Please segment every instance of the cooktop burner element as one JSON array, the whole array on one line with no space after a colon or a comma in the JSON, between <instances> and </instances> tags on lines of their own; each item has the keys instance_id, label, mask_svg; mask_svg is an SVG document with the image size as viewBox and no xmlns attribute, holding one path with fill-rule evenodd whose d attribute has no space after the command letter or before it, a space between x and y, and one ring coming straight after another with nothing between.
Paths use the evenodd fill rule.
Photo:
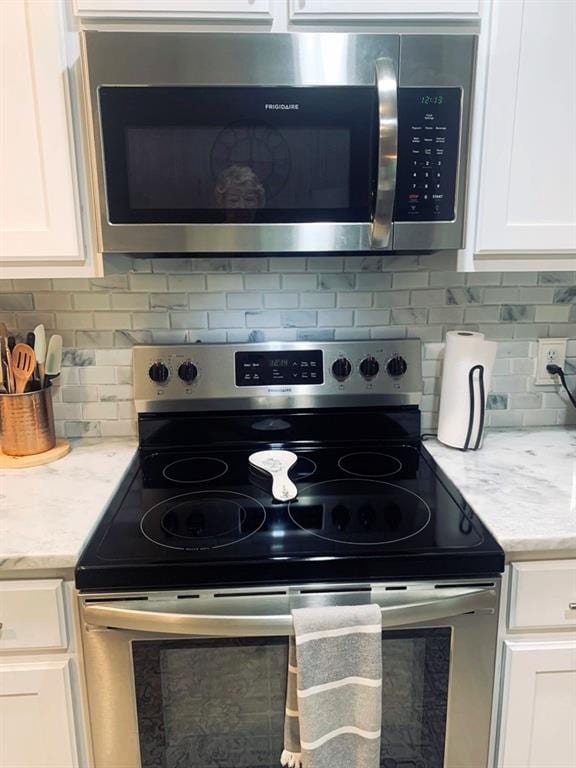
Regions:
<instances>
[{"instance_id":1,"label":"cooktop burner element","mask_svg":"<svg viewBox=\"0 0 576 768\"><path fill-rule=\"evenodd\" d=\"M387 477L396 474L402 469L402 462L397 458L384 453L369 451L364 451L346 454L338 460L338 467L348 474L360 477L369 477L378 478Z\"/></svg>"},{"instance_id":2,"label":"cooktop burner element","mask_svg":"<svg viewBox=\"0 0 576 768\"><path fill-rule=\"evenodd\" d=\"M199 483L212 481L221 477L227 473L228 469L228 464L221 459L210 457L199 456L201 457L189 457L173 461L166 466L162 471L163 476L168 480L177 483Z\"/></svg>"},{"instance_id":3,"label":"cooktop burner element","mask_svg":"<svg viewBox=\"0 0 576 768\"><path fill-rule=\"evenodd\" d=\"M317 483L304 488L297 499L289 503L288 512L291 519L302 530L320 538L339 543L369 546L377 546L405 540L423 531L430 521L432 513L427 503L414 492L400 486L381 481L340 479Z\"/></svg>"},{"instance_id":4,"label":"cooktop burner element","mask_svg":"<svg viewBox=\"0 0 576 768\"><path fill-rule=\"evenodd\" d=\"M266 518L266 511L262 504L252 497L238 493L223 491L204 491L185 494L167 499L148 510L142 519L141 526L142 533L151 541L164 547L190 550L213 549L237 544L253 534L261 528Z\"/></svg>"},{"instance_id":5,"label":"cooktop burner element","mask_svg":"<svg viewBox=\"0 0 576 768\"><path fill-rule=\"evenodd\" d=\"M249 589L253 586L332 583L369 584L379 581L412 578L485 578L501 572L505 561L501 548L433 460L420 438L421 342L406 339L359 342L303 342L135 347L134 352L134 382L140 443L133 463L83 553L76 570L76 585L84 591L217 588ZM281 476L296 488L296 495L273 493L270 470L250 466L250 456L289 452L296 462ZM182 363L192 362L198 372L194 381L182 381L177 374ZM368 358L379 365L375 375L364 379L362 363ZM161 363L169 374L161 382L149 378ZM386 363L401 360L391 373Z\"/></svg>"}]
</instances>

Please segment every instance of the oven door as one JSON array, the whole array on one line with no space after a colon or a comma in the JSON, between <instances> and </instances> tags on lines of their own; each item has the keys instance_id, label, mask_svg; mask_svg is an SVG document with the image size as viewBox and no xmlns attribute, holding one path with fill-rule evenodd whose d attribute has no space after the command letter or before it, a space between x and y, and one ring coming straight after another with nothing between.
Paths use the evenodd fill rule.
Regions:
<instances>
[{"instance_id":1,"label":"oven door","mask_svg":"<svg viewBox=\"0 0 576 768\"><path fill-rule=\"evenodd\" d=\"M390 248L397 159L397 84L399 37L392 35L278 35L85 32L85 66L91 94L92 124L99 191L101 248L107 252L247 252L359 250Z\"/></svg>"},{"instance_id":2,"label":"oven door","mask_svg":"<svg viewBox=\"0 0 576 768\"><path fill-rule=\"evenodd\" d=\"M499 581L453 585L448 582L289 588L285 590L214 593L205 592L80 598L92 738L96 768L249 768L277 766L282 749L288 641L292 626L290 608L319 605L342 605L372 601L382 607L383 633L383 708L381 754L381 768L485 768L488 764L490 721L496 642Z\"/></svg>"}]
</instances>

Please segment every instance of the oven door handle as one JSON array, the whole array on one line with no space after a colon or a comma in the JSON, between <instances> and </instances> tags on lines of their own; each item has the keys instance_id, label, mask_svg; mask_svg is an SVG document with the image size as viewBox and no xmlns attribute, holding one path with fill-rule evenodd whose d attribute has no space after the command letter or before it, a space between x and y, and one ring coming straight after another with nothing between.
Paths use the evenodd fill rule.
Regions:
<instances>
[{"instance_id":1,"label":"oven door handle","mask_svg":"<svg viewBox=\"0 0 576 768\"><path fill-rule=\"evenodd\" d=\"M397 77L394 62L389 58L378 58L375 63L376 73L376 84L378 96L378 113L379 135L377 189L372 230L372 248L381 249L389 247L391 235L397 170L398 120L397 93Z\"/></svg>"},{"instance_id":2,"label":"oven door handle","mask_svg":"<svg viewBox=\"0 0 576 768\"><path fill-rule=\"evenodd\" d=\"M247 612L240 615L226 611L219 613L190 613L182 612L184 600L172 599L143 601L143 605L136 609L132 601L103 604L84 604L82 614L84 622L89 626L160 634L240 637L247 636L288 635L294 633L291 613ZM382 607L382 628L414 624L443 619L477 611L495 612L495 590L491 586L475 588L451 588L397 591L373 590L371 596L372 602ZM329 598L321 603L331 605L338 604ZM287 598L283 602L286 609Z\"/></svg>"}]
</instances>

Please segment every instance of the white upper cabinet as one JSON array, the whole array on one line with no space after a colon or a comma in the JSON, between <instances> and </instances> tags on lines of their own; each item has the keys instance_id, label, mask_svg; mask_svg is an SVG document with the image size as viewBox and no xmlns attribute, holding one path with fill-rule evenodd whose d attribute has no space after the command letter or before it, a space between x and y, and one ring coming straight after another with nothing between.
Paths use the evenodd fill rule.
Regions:
<instances>
[{"instance_id":1,"label":"white upper cabinet","mask_svg":"<svg viewBox=\"0 0 576 768\"><path fill-rule=\"evenodd\" d=\"M84 253L77 190L77 175L71 119L61 0L11 0L0 4L0 195L0 261L3 267L16 267L25 262L38 265L84 263Z\"/></svg>"},{"instance_id":2,"label":"white upper cabinet","mask_svg":"<svg viewBox=\"0 0 576 768\"><path fill-rule=\"evenodd\" d=\"M477 253L568 254L576 251L576 44L576 3L570 0L496 0L493 5L479 183L479 202L475 249Z\"/></svg>"},{"instance_id":3,"label":"white upper cabinet","mask_svg":"<svg viewBox=\"0 0 576 768\"><path fill-rule=\"evenodd\" d=\"M284 0L73 0L75 14L88 18L178 18L222 20L234 19L259 20L271 19L273 14L273 4Z\"/></svg>"},{"instance_id":4,"label":"white upper cabinet","mask_svg":"<svg viewBox=\"0 0 576 768\"><path fill-rule=\"evenodd\" d=\"M479 17L482 0L288 0L291 20L298 21L339 19L348 20L360 20L402 18L454 19Z\"/></svg>"}]
</instances>

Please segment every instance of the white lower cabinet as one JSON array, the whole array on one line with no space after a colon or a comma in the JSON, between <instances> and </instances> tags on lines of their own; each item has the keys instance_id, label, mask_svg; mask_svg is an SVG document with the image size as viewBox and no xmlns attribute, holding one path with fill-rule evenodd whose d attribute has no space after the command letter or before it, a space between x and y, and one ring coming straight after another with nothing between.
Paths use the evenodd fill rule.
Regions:
<instances>
[{"instance_id":1,"label":"white lower cabinet","mask_svg":"<svg viewBox=\"0 0 576 768\"><path fill-rule=\"evenodd\" d=\"M509 602L503 609L507 624L502 629L503 645L501 650L500 699L497 735L497 768L575 768L576 758L576 559L513 563L508 570Z\"/></svg>"},{"instance_id":2,"label":"white lower cabinet","mask_svg":"<svg viewBox=\"0 0 576 768\"><path fill-rule=\"evenodd\" d=\"M573 768L576 764L576 637L569 640L546 641L533 643L506 641L504 668L504 694L502 715L500 725L500 743L498 768Z\"/></svg>"},{"instance_id":3,"label":"white lower cabinet","mask_svg":"<svg viewBox=\"0 0 576 768\"><path fill-rule=\"evenodd\" d=\"M0 765L6 768L75 768L79 766L73 714L69 658L38 657L11 661L8 657L0 661Z\"/></svg>"},{"instance_id":4,"label":"white lower cabinet","mask_svg":"<svg viewBox=\"0 0 576 768\"><path fill-rule=\"evenodd\" d=\"M73 620L73 587L59 579L0 580L0 768L88 768L86 731L80 686L80 659L77 653Z\"/></svg>"}]
</instances>

